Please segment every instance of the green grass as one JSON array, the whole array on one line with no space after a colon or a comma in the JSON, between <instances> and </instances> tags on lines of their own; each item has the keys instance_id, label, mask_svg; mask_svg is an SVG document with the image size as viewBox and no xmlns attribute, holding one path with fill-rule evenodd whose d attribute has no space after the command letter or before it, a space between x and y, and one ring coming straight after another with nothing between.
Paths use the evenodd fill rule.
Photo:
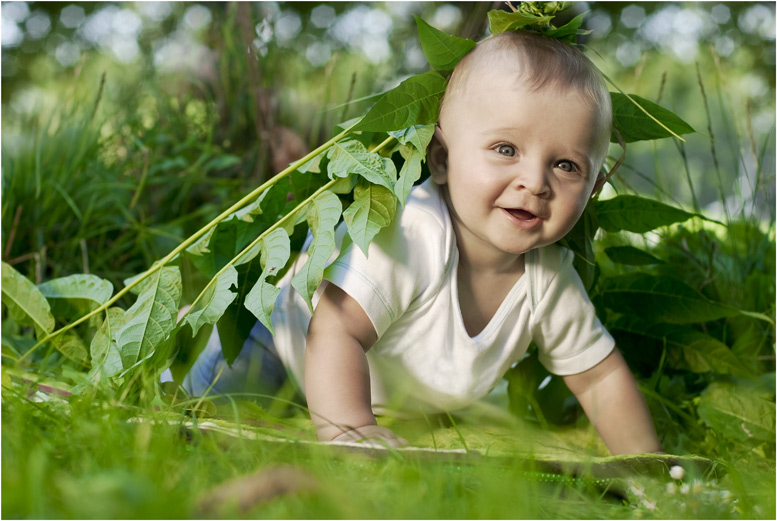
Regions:
<instances>
[{"instance_id":1,"label":"green grass","mask_svg":"<svg viewBox=\"0 0 777 521\"><path fill-rule=\"evenodd\" d=\"M531 455L599 462L602 448L587 422L548 431L500 415L467 414L455 418L455 425L440 418L412 421L395 420L391 427L420 447L460 448L462 438L483 457L462 458L396 453L377 457L340 451L321 445L271 442L182 428L183 415L166 410L128 408L109 398L86 394L62 400L35 401L18 385L3 389L2 426L2 517L7 518L166 518L218 517L279 518L498 518L624 518L774 518L774 462L765 462L754 453L743 456L720 480L687 478L671 486L669 478L637 476L611 484L621 495L613 494L587 480L551 482L532 465ZM222 416L239 411L244 431L288 439L314 439L305 411L287 418L274 418L252 406L226 407L219 409ZM246 486L253 486L254 503L245 510L238 509L235 497L240 489L237 478ZM203 510L214 489L226 482L230 496ZM294 472L284 494L275 489L287 472ZM137 415L151 421L127 421Z\"/></svg>"}]
</instances>

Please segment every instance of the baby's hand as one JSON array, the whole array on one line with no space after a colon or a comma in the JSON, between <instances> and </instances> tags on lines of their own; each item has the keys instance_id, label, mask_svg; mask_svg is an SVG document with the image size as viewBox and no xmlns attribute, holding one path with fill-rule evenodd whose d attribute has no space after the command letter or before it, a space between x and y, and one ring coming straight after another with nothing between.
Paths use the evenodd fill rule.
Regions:
<instances>
[{"instance_id":1,"label":"baby's hand","mask_svg":"<svg viewBox=\"0 0 777 521\"><path fill-rule=\"evenodd\" d=\"M409 442L396 434L388 428L377 425L368 425L350 430L341 433L330 441L358 442L366 446L383 448L387 445L392 448L398 448L409 445Z\"/></svg>"}]
</instances>

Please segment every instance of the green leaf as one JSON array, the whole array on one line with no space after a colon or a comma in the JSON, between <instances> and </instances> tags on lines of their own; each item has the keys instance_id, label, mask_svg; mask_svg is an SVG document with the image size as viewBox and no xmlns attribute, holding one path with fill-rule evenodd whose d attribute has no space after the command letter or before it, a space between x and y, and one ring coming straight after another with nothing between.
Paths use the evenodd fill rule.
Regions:
<instances>
[{"instance_id":1,"label":"green leaf","mask_svg":"<svg viewBox=\"0 0 777 521\"><path fill-rule=\"evenodd\" d=\"M123 368L121 356L117 342L117 335L125 323L125 312L122 308L113 307L106 310L106 317L101 326L94 335L90 345L90 354L93 368L92 372L108 377L119 374Z\"/></svg>"},{"instance_id":2,"label":"green leaf","mask_svg":"<svg viewBox=\"0 0 777 521\"><path fill-rule=\"evenodd\" d=\"M615 246L605 248L604 252L613 262L621 264L636 266L640 266L656 264L665 264L664 261L640 249L630 246Z\"/></svg>"},{"instance_id":3,"label":"green leaf","mask_svg":"<svg viewBox=\"0 0 777 521\"><path fill-rule=\"evenodd\" d=\"M129 286L139 280L145 279L150 271L156 268L160 261L155 261L152 266L143 272L134 275L123 280L123 283L125 287ZM132 286L130 293L138 295L143 284Z\"/></svg>"},{"instance_id":4,"label":"green leaf","mask_svg":"<svg viewBox=\"0 0 777 521\"><path fill-rule=\"evenodd\" d=\"M347 177L353 174L360 175L372 183L381 185L391 190L396 179L396 168L391 160L383 157L378 154L369 152L361 142L354 140L350 140L342 143L334 143L328 154L330 161L328 169L330 178L341 177Z\"/></svg>"},{"instance_id":5,"label":"green leaf","mask_svg":"<svg viewBox=\"0 0 777 521\"><path fill-rule=\"evenodd\" d=\"M262 233L320 188L327 181L326 176L305 174L294 171L286 180L273 186L261 200L261 213L251 213L252 222L233 218L221 223L211 230L211 235L207 239L203 238L185 252L201 273L211 279L224 266L237 256ZM236 267L250 261L259 253L259 248L252 248L233 263ZM288 219L284 225L289 233L293 233L293 225L299 221ZM303 221L306 214L302 211L295 214Z\"/></svg>"},{"instance_id":6,"label":"green leaf","mask_svg":"<svg viewBox=\"0 0 777 521\"><path fill-rule=\"evenodd\" d=\"M696 215L675 207L664 204L657 201L632 195L622 195L606 200L597 200L594 205L599 225L608 232L627 231L637 233L644 233L660 227L684 221Z\"/></svg>"},{"instance_id":7,"label":"green leaf","mask_svg":"<svg viewBox=\"0 0 777 521\"><path fill-rule=\"evenodd\" d=\"M529 354L506 372L505 377L508 383L507 392L509 400L509 407L513 414L523 418L530 411L534 413L539 423L543 428L547 428L548 424L543 411L538 405L536 400L538 388L543 380L550 374L539 361L537 349L532 348Z\"/></svg>"},{"instance_id":8,"label":"green leaf","mask_svg":"<svg viewBox=\"0 0 777 521\"><path fill-rule=\"evenodd\" d=\"M109 300L113 293L113 286L111 282L91 274L77 274L51 280L41 284L37 287L48 301L55 316L66 318L73 318L80 317L92 311Z\"/></svg>"},{"instance_id":9,"label":"green leaf","mask_svg":"<svg viewBox=\"0 0 777 521\"><path fill-rule=\"evenodd\" d=\"M396 206L397 200L393 192L385 187L368 183L362 180L356 187L354 191L354 202L342 213L347 226L349 235L367 256L369 244L377 233L384 227L390 224L396 213Z\"/></svg>"},{"instance_id":10,"label":"green leaf","mask_svg":"<svg viewBox=\"0 0 777 521\"><path fill-rule=\"evenodd\" d=\"M199 241L186 250L196 268L209 278L213 277L226 265L239 254L246 246L252 242L265 226L261 221L250 222L240 219L233 218L223 221L213 229L207 240ZM252 252L248 253L236 262L241 263L248 261Z\"/></svg>"},{"instance_id":11,"label":"green leaf","mask_svg":"<svg viewBox=\"0 0 777 521\"><path fill-rule=\"evenodd\" d=\"M613 115L613 124L620 133L623 139L627 143L645 140L650 140L668 137L672 137L671 133L654 121L638 107L625 94L611 92ZM651 115L660 121L672 131L679 135L696 132L691 126L674 113L656 104L633 94L628 95L646 110ZM614 135L610 140L614 143L619 142Z\"/></svg>"},{"instance_id":12,"label":"green leaf","mask_svg":"<svg viewBox=\"0 0 777 521\"><path fill-rule=\"evenodd\" d=\"M700 323L740 314L739 310L731 306L709 300L697 291L679 280L668 277L658 277L639 273L606 278L602 281L601 292L605 306L619 313L627 313L647 319L675 324Z\"/></svg>"},{"instance_id":13,"label":"green leaf","mask_svg":"<svg viewBox=\"0 0 777 521\"><path fill-rule=\"evenodd\" d=\"M340 178L337 182L330 186L329 191L335 194L341 195L350 194L356 186L362 177L355 175L349 175L348 177Z\"/></svg>"},{"instance_id":14,"label":"green leaf","mask_svg":"<svg viewBox=\"0 0 777 521\"><path fill-rule=\"evenodd\" d=\"M637 316L622 316L606 326L612 331L620 330L654 339L665 343L669 347L678 351L691 371L697 373L704 373L713 371L719 374L730 374L743 377L751 377L752 373L725 344L713 337L687 326L650 321Z\"/></svg>"},{"instance_id":15,"label":"green leaf","mask_svg":"<svg viewBox=\"0 0 777 521\"><path fill-rule=\"evenodd\" d=\"M422 163L425 157L425 153L410 145L403 145L400 151L405 160L400 173L398 181L394 184L394 193L403 208L411 190L418 179L420 179L422 172Z\"/></svg>"},{"instance_id":16,"label":"green leaf","mask_svg":"<svg viewBox=\"0 0 777 521\"><path fill-rule=\"evenodd\" d=\"M755 323L749 323L747 328L742 332L738 334L734 333L735 339L731 349L734 353L740 357L745 358L752 359L756 357L768 340L768 336L760 327L756 327Z\"/></svg>"},{"instance_id":17,"label":"green leaf","mask_svg":"<svg viewBox=\"0 0 777 521\"><path fill-rule=\"evenodd\" d=\"M489 28L492 35L494 35L508 31L513 31L534 24L549 24L553 17L548 15L543 16L522 12L508 12L497 10L492 10L488 12Z\"/></svg>"},{"instance_id":18,"label":"green leaf","mask_svg":"<svg viewBox=\"0 0 777 521\"><path fill-rule=\"evenodd\" d=\"M226 310L217 323L218 334L225 360L231 366L239 355L252 329L256 324L256 317L244 306L249 289L259 280L261 273L260 259L256 258L237 267L238 275L238 286L236 299Z\"/></svg>"},{"instance_id":19,"label":"green leaf","mask_svg":"<svg viewBox=\"0 0 777 521\"><path fill-rule=\"evenodd\" d=\"M593 240L598 226L596 214L589 205L571 231L562 239L561 244L571 250L575 255L573 263L576 270L580 276L586 290L590 291L596 281L597 267L593 246Z\"/></svg>"},{"instance_id":20,"label":"green leaf","mask_svg":"<svg viewBox=\"0 0 777 521\"><path fill-rule=\"evenodd\" d=\"M139 292L136 301L125 313L125 324L118 333L117 345L121 354L123 366L128 369L140 359L144 359L153 354L156 348L161 345L175 326L181 292L181 276L178 268L165 266L149 276L139 284Z\"/></svg>"},{"instance_id":21,"label":"green leaf","mask_svg":"<svg viewBox=\"0 0 777 521\"><path fill-rule=\"evenodd\" d=\"M701 373L712 371L721 374L728 374L748 378L754 376L747 368L725 344L714 338L699 332L689 331L686 337L678 339L683 341L682 349L683 357L692 372Z\"/></svg>"},{"instance_id":22,"label":"green leaf","mask_svg":"<svg viewBox=\"0 0 777 521\"><path fill-rule=\"evenodd\" d=\"M747 387L721 382L713 382L701 395L698 410L699 418L717 433L724 437L743 442L752 440L774 442L775 430L775 403L773 397L768 394Z\"/></svg>"},{"instance_id":23,"label":"green leaf","mask_svg":"<svg viewBox=\"0 0 777 521\"><path fill-rule=\"evenodd\" d=\"M312 201L307 217L307 221L314 240L307 251L308 259L292 279L292 285L296 290L307 302L312 313L312 296L323 280L323 272L331 256L336 249L335 236L335 227L339 220L342 210L342 206L338 197L330 192L325 191Z\"/></svg>"},{"instance_id":24,"label":"green leaf","mask_svg":"<svg viewBox=\"0 0 777 521\"><path fill-rule=\"evenodd\" d=\"M271 316L280 289L266 282L267 278L276 274L286 265L290 256L290 242L288 233L282 228L277 228L260 241L261 247L261 254L262 274L257 282L247 295L245 301L245 307L254 314L267 329L274 335L274 329L272 325Z\"/></svg>"},{"instance_id":25,"label":"green leaf","mask_svg":"<svg viewBox=\"0 0 777 521\"><path fill-rule=\"evenodd\" d=\"M196 266L204 273L211 277L217 272L249 243L264 226L262 222L257 222L256 218L262 215L266 197L271 190L267 190L258 196L256 200L226 217L215 227L211 229L186 249ZM245 256L241 262L248 260Z\"/></svg>"},{"instance_id":26,"label":"green leaf","mask_svg":"<svg viewBox=\"0 0 777 521\"><path fill-rule=\"evenodd\" d=\"M401 145L411 145L425 156L427 148L434 135L435 125L416 125L396 131L390 131L388 134L398 140Z\"/></svg>"},{"instance_id":27,"label":"green leaf","mask_svg":"<svg viewBox=\"0 0 777 521\"><path fill-rule=\"evenodd\" d=\"M188 247L186 248L186 252L191 255L200 256L210 252L211 251L208 247L209 242L219 226L212 228ZM128 281L131 279L124 280L125 285L128 285Z\"/></svg>"},{"instance_id":28,"label":"green leaf","mask_svg":"<svg viewBox=\"0 0 777 521\"><path fill-rule=\"evenodd\" d=\"M543 33L547 36L573 44L577 44L577 35L583 35L590 34L591 30L580 30L583 21L590 11L586 11L575 17L571 21L559 28L553 29Z\"/></svg>"},{"instance_id":29,"label":"green leaf","mask_svg":"<svg viewBox=\"0 0 777 521\"><path fill-rule=\"evenodd\" d=\"M447 34L435 28L419 17L414 15L418 30L420 42L424 53L430 65L435 69L439 71L447 71L452 70L461 59L476 46L476 42L469 39L462 38Z\"/></svg>"},{"instance_id":30,"label":"green leaf","mask_svg":"<svg viewBox=\"0 0 777 521\"><path fill-rule=\"evenodd\" d=\"M185 316L185 321L192 327L192 335L196 335L202 325L209 324L214 324L219 320L230 303L235 299L236 295L231 289L232 285L237 286L238 272L233 266L229 266L205 291Z\"/></svg>"},{"instance_id":31,"label":"green leaf","mask_svg":"<svg viewBox=\"0 0 777 521\"><path fill-rule=\"evenodd\" d=\"M228 221L232 219L238 219L249 223L254 221L254 216L259 215L263 213L262 204L269 191L270 190L264 190L254 201L250 203L226 217L222 222Z\"/></svg>"},{"instance_id":32,"label":"green leaf","mask_svg":"<svg viewBox=\"0 0 777 521\"><path fill-rule=\"evenodd\" d=\"M225 170L240 163L241 159L236 156L228 154L224 154L213 158L208 161L203 167L206 172L213 170Z\"/></svg>"},{"instance_id":33,"label":"green leaf","mask_svg":"<svg viewBox=\"0 0 777 521\"><path fill-rule=\"evenodd\" d=\"M47 300L33 282L22 275L7 263L2 262L2 302L7 306L13 320L18 324L24 326L34 326L39 339L54 330L55 320L50 310L50 306Z\"/></svg>"},{"instance_id":34,"label":"green leaf","mask_svg":"<svg viewBox=\"0 0 777 521\"><path fill-rule=\"evenodd\" d=\"M360 130L381 131L385 132L398 130L417 125L423 125L436 124L439 115L440 103L447 84L445 78L435 71L429 71L409 78L383 96L368 112L354 130Z\"/></svg>"},{"instance_id":35,"label":"green leaf","mask_svg":"<svg viewBox=\"0 0 777 521\"><path fill-rule=\"evenodd\" d=\"M74 330L70 330L58 335L51 340L57 350L67 357L78 362L85 362L88 358L88 351L86 345L79 335Z\"/></svg>"},{"instance_id":36,"label":"green leaf","mask_svg":"<svg viewBox=\"0 0 777 521\"><path fill-rule=\"evenodd\" d=\"M321 173L321 167L322 159L326 156L322 153L318 154L297 168L297 171L301 173Z\"/></svg>"}]
</instances>

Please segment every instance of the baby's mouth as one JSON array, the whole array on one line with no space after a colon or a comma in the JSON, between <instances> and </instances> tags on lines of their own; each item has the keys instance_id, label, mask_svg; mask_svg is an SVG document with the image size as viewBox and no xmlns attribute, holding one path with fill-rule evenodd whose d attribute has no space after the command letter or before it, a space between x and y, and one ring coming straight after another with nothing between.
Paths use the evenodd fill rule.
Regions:
<instances>
[{"instance_id":1,"label":"baby's mouth","mask_svg":"<svg viewBox=\"0 0 777 521\"><path fill-rule=\"evenodd\" d=\"M520 209L505 209L517 219L523 221L529 221L536 218L538 216L526 210Z\"/></svg>"}]
</instances>

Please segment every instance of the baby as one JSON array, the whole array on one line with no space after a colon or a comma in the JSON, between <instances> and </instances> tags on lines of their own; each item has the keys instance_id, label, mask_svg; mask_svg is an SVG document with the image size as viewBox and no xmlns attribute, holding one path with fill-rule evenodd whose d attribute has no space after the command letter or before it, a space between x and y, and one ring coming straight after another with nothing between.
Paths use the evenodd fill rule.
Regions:
<instances>
[{"instance_id":1,"label":"baby","mask_svg":"<svg viewBox=\"0 0 777 521\"><path fill-rule=\"evenodd\" d=\"M264 389L275 386L281 364L305 395L320 440L378 440L396 448L408 442L376 422L374 412L390 410L406 413L453 411L487 395L512 365L521 360L532 341L538 346L540 360L549 371L562 376L613 454L661 451L651 418L633 377L608 332L602 326L572 264L573 254L555 243L571 230L588 202L604 183L602 168L607 153L611 128L610 97L599 72L578 49L556 40L521 32L507 32L484 40L458 64L450 80L427 157L431 178L415 188L392 224L377 234L366 255L348 239L342 224L337 232L339 251L314 299L315 311L312 318L302 298L290 288L290 280L304 253L280 284L282 291L273 313L274 338L258 323L236 363L226 368L217 341L211 341L184 382L190 392L200 395L222 371L211 393Z\"/></svg>"}]
</instances>

